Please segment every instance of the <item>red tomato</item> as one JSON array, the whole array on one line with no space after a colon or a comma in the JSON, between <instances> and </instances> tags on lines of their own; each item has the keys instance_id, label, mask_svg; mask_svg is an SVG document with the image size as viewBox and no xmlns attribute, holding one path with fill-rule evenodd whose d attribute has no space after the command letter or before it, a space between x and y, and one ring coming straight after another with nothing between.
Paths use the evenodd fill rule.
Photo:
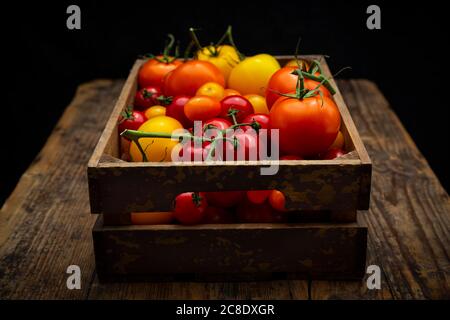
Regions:
<instances>
[{"instance_id":1,"label":"red tomato","mask_svg":"<svg viewBox=\"0 0 450 320\"><path fill-rule=\"evenodd\" d=\"M254 113L253 107L249 100L242 96L235 95L233 96L228 96L221 100L221 110L220 117L227 118L231 119L228 114L229 110L234 109L238 111L235 116L238 123L242 123L242 120L249 115Z\"/></svg>"},{"instance_id":2,"label":"red tomato","mask_svg":"<svg viewBox=\"0 0 450 320\"><path fill-rule=\"evenodd\" d=\"M255 161L259 159L258 148L258 137L255 131L249 131L244 132L240 130L233 135L237 140L237 147L234 148L234 160L251 160Z\"/></svg>"},{"instance_id":3,"label":"red tomato","mask_svg":"<svg viewBox=\"0 0 450 320\"><path fill-rule=\"evenodd\" d=\"M206 150L201 146L195 146L193 142L188 142L182 146L179 153L180 161L185 162L192 162L196 161L200 162L205 160L207 155Z\"/></svg>"},{"instance_id":4,"label":"red tomato","mask_svg":"<svg viewBox=\"0 0 450 320\"><path fill-rule=\"evenodd\" d=\"M182 64L182 61L178 60L169 59L169 62L163 62L160 56L155 58L150 59L142 65L139 71L138 76L138 82L140 87L155 86L162 87L164 78L167 74L175 69Z\"/></svg>"},{"instance_id":5,"label":"red tomato","mask_svg":"<svg viewBox=\"0 0 450 320\"><path fill-rule=\"evenodd\" d=\"M280 191L276 190L272 190L268 198L269 200L269 202L273 209L277 210L278 211L286 211L285 204L285 198L284 194Z\"/></svg>"},{"instance_id":6,"label":"red tomato","mask_svg":"<svg viewBox=\"0 0 450 320\"><path fill-rule=\"evenodd\" d=\"M172 100L172 101L166 108L166 116L168 116L174 118L180 122L183 126L185 128L189 128L193 126L193 122L187 118L185 114L184 113L184 106L190 98L190 97L185 95L181 95L179 96L175 96Z\"/></svg>"},{"instance_id":7,"label":"red tomato","mask_svg":"<svg viewBox=\"0 0 450 320\"><path fill-rule=\"evenodd\" d=\"M269 115L260 113L255 113L257 114L251 114L246 117L241 121L244 123L253 123L253 121L257 122L260 126L260 129L269 129ZM242 127L244 131L245 130L252 128L251 126Z\"/></svg>"},{"instance_id":8,"label":"red tomato","mask_svg":"<svg viewBox=\"0 0 450 320\"><path fill-rule=\"evenodd\" d=\"M182 224L187 225L198 224L203 220L207 206L207 203L203 193L186 192L181 194L176 197L175 202L174 217Z\"/></svg>"},{"instance_id":9,"label":"red tomato","mask_svg":"<svg viewBox=\"0 0 450 320\"><path fill-rule=\"evenodd\" d=\"M224 130L228 128L232 125L231 122L225 119L219 118L214 118L207 120L203 125L203 129L205 133L205 137L210 138L215 138L217 135L217 131L220 130Z\"/></svg>"},{"instance_id":10,"label":"red tomato","mask_svg":"<svg viewBox=\"0 0 450 320\"><path fill-rule=\"evenodd\" d=\"M155 105L159 105L158 97L162 97L162 93L160 88L155 86L147 86L137 91L135 95L134 106L140 110L144 110L150 107Z\"/></svg>"},{"instance_id":11,"label":"red tomato","mask_svg":"<svg viewBox=\"0 0 450 320\"><path fill-rule=\"evenodd\" d=\"M285 156L281 156L280 159L281 160L305 160L302 157L294 155L283 155Z\"/></svg>"},{"instance_id":12,"label":"red tomato","mask_svg":"<svg viewBox=\"0 0 450 320\"><path fill-rule=\"evenodd\" d=\"M266 91L266 100L269 110L276 101L280 96L278 93L282 93L285 94L290 92L295 91L298 79L298 75L292 74L298 67L283 67L273 74L269 81ZM311 90L315 89L319 83L313 80L307 79L305 77L304 86L305 88ZM326 87L321 86L319 90L323 92L324 95L330 98L332 96Z\"/></svg>"},{"instance_id":13,"label":"red tomato","mask_svg":"<svg viewBox=\"0 0 450 320\"><path fill-rule=\"evenodd\" d=\"M163 91L165 95L172 96L182 95L195 96L197 90L204 84L208 82L215 82L219 84L223 87L225 86L225 80L223 75L217 67L208 61L192 60L181 65L167 75L164 80Z\"/></svg>"},{"instance_id":14,"label":"red tomato","mask_svg":"<svg viewBox=\"0 0 450 320\"><path fill-rule=\"evenodd\" d=\"M221 110L220 102L213 98L208 96L195 96L186 103L184 107L184 112L187 118L192 121L205 121L209 119L213 118L219 115Z\"/></svg>"},{"instance_id":15,"label":"red tomato","mask_svg":"<svg viewBox=\"0 0 450 320\"><path fill-rule=\"evenodd\" d=\"M125 129L134 130L138 130L141 125L147 120L142 112L136 110L130 111L132 110L125 110L121 115L119 122L118 128L119 134L123 132Z\"/></svg>"},{"instance_id":16,"label":"red tomato","mask_svg":"<svg viewBox=\"0 0 450 320\"><path fill-rule=\"evenodd\" d=\"M270 111L270 126L274 129L279 129L279 147L280 153L298 155L303 157L308 156L312 156L326 151L334 141L339 130L341 121L339 111L334 101L327 97L315 96L301 99L284 97L277 100Z\"/></svg>"},{"instance_id":17,"label":"red tomato","mask_svg":"<svg viewBox=\"0 0 450 320\"><path fill-rule=\"evenodd\" d=\"M250 190L246 192L247 196L247 199L251 202L255 204L261 204L265 202L272 191L270 190Z\"/></svg>"},{"instance_id":18,"label":"red tomato","mask_svg":"<svg viewBox=\"0 0 450 320\"><path fill-rule=\"evenodd\" d=\"M237 211L238 220L241 222L252 223L266 223L277 222L278 218L274 214L274 212L270 205L266 203L262 204L255 204L248 201L244 201L238 206Z\"/></svg>"},{"instance_id":19,"label":"red tomato","mask_svg":"<svg viewBox=\"0 0 450 320\"><path fill-rule=\"evenodd\" d=\"M228 208L232 207L236 205L243 200L245 195L245 191L220 191L218 192L206 192L206 196L208 203L209 204L218 207L224 208Z\"/></svg>"},{"instance_id":20,"label":"red tomato","mask_svg":"<svg viewBox=\"0 0 450 320\"><path fill-rule=\"evenodd\" d=\"M346 154L342 149L336 148L332 148L325 153L322 158L324 160L329 160L334 159L338 157L342 156Z\"/></svg>"},{"instance_id":21,"label":"red tomato","mask_svg":"<svg viewBox=\"0 0 450 320\"><path fill-rule=\"evenodd\" d=\"M229 158L229 161L234 161L236 156L236 151L232 143L228 141L221 140L217 140L216 145L212 154L211 160L218 161L225 161ZM205 142L204 147L205 145L205 149L207 156L210 151L213 145L209 142Z\"/></svg>"},{"instance_id":22,"label":"red tomato","mask_svg":"<svg viewBox=\"0 0 450 320\"><path fill-rule=\"evenodd\" d=\"M211 224L225 224L234 223L235 219L234 215L223 208L215 207L208 206L206 209L204 218L202 222L204 223Z\"/></svg>"}]
</instances>

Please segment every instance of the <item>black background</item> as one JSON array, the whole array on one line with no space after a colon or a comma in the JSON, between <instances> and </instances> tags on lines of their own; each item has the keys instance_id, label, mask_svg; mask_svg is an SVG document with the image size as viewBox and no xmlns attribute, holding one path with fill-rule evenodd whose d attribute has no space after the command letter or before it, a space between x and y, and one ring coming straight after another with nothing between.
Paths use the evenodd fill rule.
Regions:
<instances>
[{"instance_id":1,"label":"black background","mask_svg":"<svg viewBox=\"0 0 450 320\"><path fill-rule=\"evenodd\" d=\"M376 82L448 191L449 186L448 153L449 126L447 89L448 52L449 36L446 28L446 12L443 6L429 1L423 2L419 5L415 2L319 1L271 2L253 1L210 1L172 1L123 1L119 3L108 1L64 1L41 3L16 2L9 7L2 8L2 31L3 71L5 102L2 106L3 139L2 156L8 165L2 165L0 203L9 195L20 176L40 150L57 121L74 94L78 84L97 78L125 78L136 56L148 52L157 53L162 47L167 33L173 33L185 46L188 41L187 29L191 26L202 28L198 35L205 42L219 38L228 24L233 25L235 40L241 51L249 55L262 52L274 54L292 54L298 37L302 36L301 53L322 53L330 56L329 63L334 73L344 66L351 66L352 70L344 72L338 78L367 78ZM366 26L366 9L371 3L381 6L382 30L368 30ZM66 9L69 4L78 4L81 8L81 30L67 30L66 25Z\"/></svg>"}]
</instances>

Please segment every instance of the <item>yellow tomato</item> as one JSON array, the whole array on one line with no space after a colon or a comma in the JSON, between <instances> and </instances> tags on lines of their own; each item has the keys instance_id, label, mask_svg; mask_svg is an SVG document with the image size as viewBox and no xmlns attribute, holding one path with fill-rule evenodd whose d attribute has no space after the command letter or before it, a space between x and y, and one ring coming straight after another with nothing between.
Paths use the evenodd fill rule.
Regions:
<instances>
[{"instance_id":1,"label":"yellow tomato","mask_svg":"<svg viewBox=\"0 0 450 320\"><path fill-rule=\"evenodd\" d=\"M339 131L334 142L333 143L330 147L329 149L335 148L339 149L343 149L345 142L345 141L344 137L341 131Z\"/></svg>"},{"instance_id":2,"label":"yellow tomato","mask_svg":"<svg viewBox=\"0 0 450 320\"><path fill-rule=\"evenodd\" d=\"M159 116L164 116L166 112L166 108L163 106L156 105L149 108L145 111L145 115L147 119L150 119Z\"/></svg>"},{"instance_id":3,"label":"yellow tomato","mask_svg":"<svg viewBox=\"0 0 450 320\"><path fill-rule=\"evenodd\" d=\"M198 89L196 93L196 96L208 96L216 99L219 100L223 99L225 90L220 84L213 82L207 82Z\"/></svg>"},{"instance_id":4,"label":"yellow tomato","mask_svg":"<svg viewBox=\"0 0 450 320\"><path fill-rule=\"evenodd\" d=\"M148 161L153 162L171 161L171 151L178 143L178 141L174 141L168 138L140 138L139 142L146 155ZM139 127L138 131L172 134L173 131L183 128L179 121L173 118L165 116L158 116L148 120ZM143 161L142 155L135 142L132 142L130 148L130 156L132 161L137 162Z\"/></svg>"},{"instance_id":5,"label":"yellow tomato","mask_svg":"<svg viewBox=\"0 0 450 320\"><path fill-rule=\"evenodd\" d=\"M307 60L302 59L298 59L298 64L297 62L294 58L293 60L288 61L285 66L286 67L290 66L297 67L300 65L301 70L306 71L309 69L310 65Z\"/></svg>"},{"instance_id":6,"label":"yellow tomato","mask_svg":"<svg viewBox=\"0 0 450 320\"><path fill-rule=\"evenodd\" d=\"M217 47L211 46L205 47L198 51L197 50L196 56L198 60L208 61L215 65L221 71L225 78L225 81L227 81L229 77L231 70L240 62L239 56L235 49L229 45L222 45Z\"/></svg>"},{"instance_id":7,"label":"yellow tomato","mask_svg":"<svg viewBox=\"0 0 450 320\"><path fill-rule=\"evenodd\" d=\"M258 94L264 97L266 88L270 78L276 71L280 69L280 66L277 60L273 57L267 54L259 54L245 59L232 69L228 81L228 87L238 91L243 95L250 94Z\"/></svg>"},{"instance_id":8,"label":"yellow tomato","mask_svg":"<svg viewBox=\"0 0 450 320\"><path fill-rule=\"evenodd\" d=\"M241 95L241 93L236 90L230 89L228 88L224 90L224 97L230 96L233 95Z\"/></svg>"},{"instance_id":9,"label":"yellow tomato","mask_svg":"<svg viewBox=\"0 0 450 320\"><path fill-rule=\"evenodd\" d=\"M269 114L269 109L268 109L265 97L255 94L250 94L243 96L249 100L253 107L254 111L254 113L258 113Z\"/></svg>"},{"instance_id":10,"label":"yellow tomato","mask_svg":"<svg viewBox=\"0 0 450 320\"><path fill-rule=\"evenodd\" d=\"M139 225L149 225L164 224L168 224L172 222L173 218L173 212L134 212L132 213L131 214L131 220L132 224Z\"/></svg>"}]
</instances>

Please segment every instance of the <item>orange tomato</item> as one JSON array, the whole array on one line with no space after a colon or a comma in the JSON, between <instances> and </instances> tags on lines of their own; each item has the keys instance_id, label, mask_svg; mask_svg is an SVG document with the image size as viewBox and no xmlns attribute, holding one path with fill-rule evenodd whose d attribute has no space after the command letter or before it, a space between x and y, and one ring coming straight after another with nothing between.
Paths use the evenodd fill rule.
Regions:
<instances>
[{"instance_id":1,"label":"orange tomato","mask_svg":"<svg viewBox=\"0 0 450 320\"><path fill-rule=\"evenodd\" d=\"M173 218L173 212L133 212L135 213L131 213L131 220L132 224L139 225L149 225L164 224L168 224L172 222Z\"/></svg>"},{"instance_id":2,"label":"orange tomato","mask_svg":"<svg viewBox=\"0 0 450 320\"><path fill-rule=\"evenodd\" d=\"M285 204L285 198L284 194L280 191L276 190L272 190L268 198L269 200L269 202L273 209L280 211L286 211Z\"/></svg>"},{"instance_id":3,"label":"orange tomato","mask_svg":"<svg viewBox=\"0 0 450 320\"><path fill-rule=\"evenodd\" d=\"M221 106L220 101L209 96L195 96L186 103L184 107L184 112L187 118L192 121L205 121L209 119L213 118L219 115L221 111Z\"/></svg>"},{"instance_id":4,"label":"orange tomato","mask_svg":"<svg viewBox=\"0 0 450 320\"><path fill-rule=\"evenodd\" d=\"M241 93L236 90L227 88L227 89L224 90L224 97L225 97L233 95L241 95Z\"/></svg>"},{"instance_id":5,"label":"orange tomato","mask_svg":"<svg viewBox=\"0 0 450 320\"><path fill-rule=\"evenodd\" d=\"M153 106L147 109L144 113L147 119L150 119L159 116L164 116L166 112L166 108L162 106L156 105L157 106Z\"/></svg>"},{"instance_id":6,"label":"orange tomato","mask_svg":"<svg viewBox=\"0 0 450 320\"><path fill-rule=\"evenodd\" d=\"M142 65L139 71L138 76L138 83L141 88L149 86L154 86L161 87L163 84L164 77L170 72L175 69L180 65L184 63L179 60L168 61L167 63L162 61L162 57L160 56L153 59L150 59Z\"/></svg>"},{"instance_id":7,"label":"orange tomato","mask_svg":"<svg viewBox=\"0 0 450 320\"><path fill-rule=\"evenodd\" d=\"M265 97L255 94L249 94L243 96L248 99L252 105L255 113L269 114L269 109L268 109Z\"/></svg>"},{"instance_id":8,"label":"orange tomato","mask_svg":"<svg viewBox=\"0 0 450 320\"><path fill-rule=\"evenodd\" d=\"M207 82L198 89L196 93L196 96L201 96L199 95L205 96L209 96L218 100L220 100L224 98L224 91L225 91L224 87L217 83L213 82Z\"/></svg>"},{"instance_id":9,"label":"orange tomato","mask_svg":"<svg viewBox=\"0 0 450 320\"><path fill-rule=\"evenodd\" d=\"M344 137L341 131L339 131L334 142L333 143L330 147L329 149L344 149L344 143L345 145Z\"/></svg>"},{"instance_id":10,"label":"orange tomato","mask_svg":"<svg viewBox=\"0 0 450 320\"><path fill-rule=\"evenodd\" d=\"M183 95L194 96L199 88L207 82L215 82L224 87L225 85L225 80L221 71L213 64L207 61L192 60L182 64L171 72L165 77L163 91L166 96L174 96Z\"/></svg>"}]
</instances>

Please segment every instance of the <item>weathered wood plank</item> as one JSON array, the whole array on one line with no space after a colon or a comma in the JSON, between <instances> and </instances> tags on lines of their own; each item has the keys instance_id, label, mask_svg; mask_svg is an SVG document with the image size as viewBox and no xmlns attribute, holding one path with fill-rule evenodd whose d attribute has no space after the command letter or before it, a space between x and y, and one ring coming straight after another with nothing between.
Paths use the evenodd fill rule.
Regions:
<instances>
[{"instance_id":1,"label":"weathered wood plank","mask_svg":"<svg viewBox=\"0 0 450 320\"><path fill-rule=\"evenodd\" d=\"M374 84L365 80L340 81L341 91L345 92L346 101L373 162L373 178L371 208L363 218L369 228L371 261L382 268L385 278L381 286L389 287L394 299L450 298L449 282L450 268L449 256L450 246L449 238L450 214L450 203L448 195L442 187L426 161L382 95ZM349 298L367 298L372 296L362 289L351 291L349 286L343 286L339 283L312 282L312 296L317 299L330 298L330 290L335 292L334 296L345 296Z\"/></svg>"}]
</instances>

